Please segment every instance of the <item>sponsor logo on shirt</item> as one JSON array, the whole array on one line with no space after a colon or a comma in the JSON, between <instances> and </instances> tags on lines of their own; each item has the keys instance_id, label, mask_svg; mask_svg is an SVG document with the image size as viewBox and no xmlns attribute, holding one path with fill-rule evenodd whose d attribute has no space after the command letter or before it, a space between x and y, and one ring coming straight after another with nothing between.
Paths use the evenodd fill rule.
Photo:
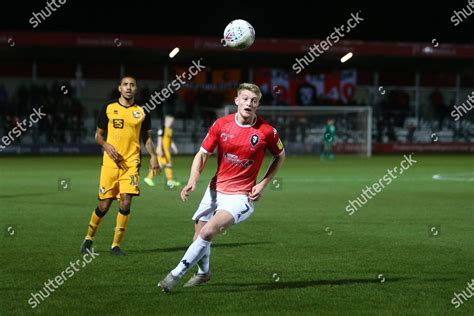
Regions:
<instances>
[{"instance_id":1,"label":"sponsor logo on shirt","mask_svg":"<svg viewBox=\"0 0 474 316\"><path fill-rule=\"evenodd\" d=\"M124 120L122 119L113 119L113 127L119 129L123 129L124 125Z\"/></svg>"},{"instance_id":2,"label":"sponsor logo on shirt","mask_svg":"<svg viewBox=\"0 0 474 316\"><path fill-rule=\"evenodd\" d=\"M250 166L254 163L254 161L250 159L242 159L242 160L236 155L225 152L224 155L224 159L230 163L234 165L240 166L244 168L246 168Z\"/></svg>"},{"instance_id":3,"label":"sponsor logo on shirt","mask_svg":"<svg viewBox=\"0 0 474 316\"><path fill-rule=\"evenodd\" d=\"M234 135L228 133L222 132L224 133L220 133L222 134L220 135L223 142L225 142L229 139L235 138L234 137Z\"/></svg>"}]
</instances>

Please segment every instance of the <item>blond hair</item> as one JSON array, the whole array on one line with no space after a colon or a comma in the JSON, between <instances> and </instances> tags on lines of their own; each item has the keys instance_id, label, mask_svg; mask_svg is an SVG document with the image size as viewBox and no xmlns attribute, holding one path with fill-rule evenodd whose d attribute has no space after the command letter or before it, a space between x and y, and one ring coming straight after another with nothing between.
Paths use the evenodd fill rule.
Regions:
<instances>
[{"instance_id":1,"label":"blond hair","mask_svg":"<svg viewBox=\"0 0 474 316\"><path fill-rule=\"evenodd\" d=\"M238 88L237 92L239 95L242 90L247 90L252 92L256 94L259 102L261 100L262 94L259 87L257 85L250 83L241 83Z\"/></svg>"}]
</instances>

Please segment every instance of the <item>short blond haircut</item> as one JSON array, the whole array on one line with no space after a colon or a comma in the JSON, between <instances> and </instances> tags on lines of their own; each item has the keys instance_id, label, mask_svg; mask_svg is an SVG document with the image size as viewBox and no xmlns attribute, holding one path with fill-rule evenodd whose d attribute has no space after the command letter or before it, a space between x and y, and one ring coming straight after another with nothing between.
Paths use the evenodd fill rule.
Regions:
<instances>
[{"instance_id":1,"label":"short blond haircut","mask_svg":"<svg viewBox=\"0 0 474 316\"><path fill-rule=\"evenodd\" d=\"M259 102L261 100L262 94L260 89L257 85L250 83L241 83L238 88L237 92L239 95L242 90L247 90L252 92L256 94Z\"/></svg>"}]
</instances>

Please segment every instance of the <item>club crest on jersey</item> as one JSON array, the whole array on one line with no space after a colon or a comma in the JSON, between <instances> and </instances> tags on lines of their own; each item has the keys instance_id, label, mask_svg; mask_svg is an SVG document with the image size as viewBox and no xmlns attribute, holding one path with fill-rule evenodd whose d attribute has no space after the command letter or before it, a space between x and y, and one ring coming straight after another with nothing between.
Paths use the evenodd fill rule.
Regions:
<instances>
[{"instance_id":1,"label":"club crest on jersey","mask_svg":"<svg viewBox=\"0 0 474 316\"><path fill-rule=\"evenodd\" d=\"M141 117L141 113L138 111L133 111L132 113L134 118L140 119Z\"/></svg>"},{"instance_id":2,"label":"club crest on jersey","mask_svg":"<svg viewBox=\"0 0 474 316\"><path fill-rule=\"evenodd\" d=\"M104 187L100 187L99 190L99 194L104 194L105 192L105 188Z\"/></svg>"},{"instance_id":3,"label":"club crest on jersey","mask_svg":"<svg viewBox=\"0 0 474 316\"><path fill-rule=\"evenodd\" d=\"M250 139L250 142L253 147L254 147L258 144L259 140L259 138L257 134L253 134Z\"/></svg>"}]
</instances>

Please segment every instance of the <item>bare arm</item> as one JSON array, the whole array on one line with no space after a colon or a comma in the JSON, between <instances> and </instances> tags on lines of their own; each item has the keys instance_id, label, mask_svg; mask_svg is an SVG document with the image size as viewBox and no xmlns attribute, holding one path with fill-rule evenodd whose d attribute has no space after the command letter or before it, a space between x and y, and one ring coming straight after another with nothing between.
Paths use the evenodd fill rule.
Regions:
<instances>
[{"instance_id":1,"label":"bare arm","mask_svg":"<svg viewBox=\"0 0 474 316\"><path fill-rule=\"evenodd\" d=\"M120 155L113 146L106 142L104 135L105 130L102 129L97 127L95 137L95 139L98 145L102 146L104 150L113 161L117 162L121 160L121 156Z\"/></svg>"},{"instance_id":2,"label":"bare arm","mask_svg":"<svg viewBox=\"0 0 474 316\"><path fill-rule=\"evenodd\" d=\"M171 148L173 152L173 153L177 155L178 153L178 149L175 143L174 144L174 140L171 144Z\"/></svg>"},{"instance_id":3,"label":"bare arm","mask_svg":"<svg viewBox=\"0 0 474 316\"><path fill-rule=\"evenodd\" d=\"M285 159L285 154L283 151L281 154L277 156L273 156L273 158L262 180L252 188L252 192L249 194L249 198L254 201L257 201L261 196L261 194L266 187L271 181L281 167Z\"/></svg>"},{"instance_id":4,"label":"bare arm","mask_svg":"<svg viewBox=\"0 0 474 316\"><path fill-rule=\"evenodd\" d=\"M189 179L187 185L183 189L181 193L181 197L183 201L187 201L190 191L194 191L197 183L208 159L209 155L199 150L195 156L192 164Z\"/></svg>"},{"instance_id":5,"label":"bare arm","mask_svg":"<svg viewBox=\"0 0 474 316\"><path fill-rule=\"evenodd\" d=\"M142 132L142 139L144 144L147 151L150 155L151 156L150 161L150 168L153 172L153 175L156 175L160 173L160 168L158 163L154 145L152 139L151 134L151 130L146 131Z\"/></svg>"}]
</instances>

